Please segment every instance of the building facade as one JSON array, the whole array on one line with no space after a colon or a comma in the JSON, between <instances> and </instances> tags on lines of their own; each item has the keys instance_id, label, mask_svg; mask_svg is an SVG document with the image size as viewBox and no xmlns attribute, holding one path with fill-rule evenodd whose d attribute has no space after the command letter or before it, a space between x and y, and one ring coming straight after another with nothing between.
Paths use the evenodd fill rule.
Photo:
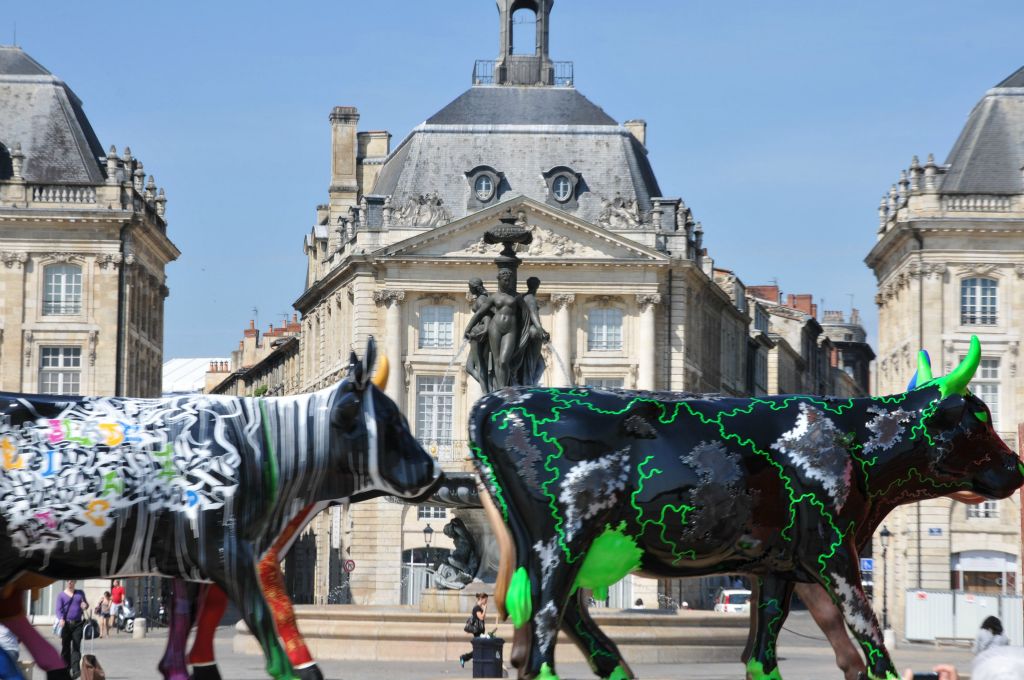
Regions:
<instances>
[{"instance_id":1,"label":"building facade","mask_svg":"<svg viewBox=\"0 0 1024 680\"><path fill-rule=\"evenodd\" d=\"M1017 431L1024 405L1023 382L1018 372L1020 321L1024 316L1024 136L1024 72L1023 68L988 91L976 105L944 164L937 164L930 154L923 165L915 157L881 201L877 242L865 260L876 276L878 285L879 332L877 390L880 394L903 392L915 371L917 349L928 349L936 375L950 371L965 356L971 335L980 337L983 357L970 389L991 407L994 427L1011 447L1018 451ZM1021 590L1020 498L1016 496L969 507L943 498L900 508L885 521L893 536L889 549L889 611L898 633L903 630L904 599L908 590L930 589L1019 594ZM875 555L881 555L876 536Z\"/></svg>"},{"instance_id":2,"label":"building facade","mask_svg":"<svg viewBox=\"0 0 1024 680\"><path fill-rule=\"evenodd\" d=\"M703 247L703 230L683 201L662 191L647 158L645 122L637 120L619 124L572 86L572 64L550 60L547 21L551 3L499 2L502 48L498 60L476 62L472 87L413 130L393 149L388 131L359 131L359 113L354 107L337 107L331 112L332 174L327 202L317 208L315 224L304 241L308 265L307 286L294 305L302 314L301 351L302 391L317 389L338 380L345 371L351 346L361 352L369 335L376 337L392 368L387 391L407 415L414 432L448 471L468 470L466 439L467 410L482 393L466 372L463 335L472 312L467 282L477 277L493 292L497 249L483 242L484 232L510 217L532 231L533 243L520 249L519 281L538 276L541 320L552 339L544 351L546 369L542 383L747 394L749 319L745 297L715 283L713 263ZM424 545L424 523L445 524L443 509L425 519L418 510L380 500L355 505L341 522L345 550L358 562L350 577L352 601L362 604L394 604L408 600L403 589ZM537 17L537 48L533 54L513 55L509 22L513 6ZM658 606L656 583L637 580L620 600Z\"/></svg>"},{"instance_id":3,"label":"building facade","mask_svg":"<svg viewBox=\"0 0 1024 680\"><path fill-rule=\"evenodd\" d=\"M167 235L165 196L127 147L118 155L113 146L105 153L72 90L18 47L0 46L0 390L49 394L79 394L159 396L163 355L163 306L168 293L164 267L180 254Z\"/></svg>"}]
</instances>

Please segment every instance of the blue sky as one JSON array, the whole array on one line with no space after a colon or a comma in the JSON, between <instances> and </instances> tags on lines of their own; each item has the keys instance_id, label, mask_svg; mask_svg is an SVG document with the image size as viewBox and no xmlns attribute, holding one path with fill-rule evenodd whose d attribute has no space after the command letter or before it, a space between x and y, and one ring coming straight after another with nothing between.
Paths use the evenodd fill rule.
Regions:
<instances>
[{"instance_id":1,"label":"blue sky","mask_svg":"<svg viewBox=\"0 0 1024 680\"><path fill-rule=\"evenodd\" d=\"M825 308L849 310L851 294L875 337L874 277L862 261L874 243L878 200L915 154L944 160L972 107L987 89L1024 64L1019 32L1024 15L1022 2L683 2L672 0L558 0L552 14L551 53L556 60L574 60L577 88L618 120L647 119L648 148L663 194L683 197L705 227L705 240L718 266L734 269L748 285L777 280L785 293L811 292ZM329 112L334 105L355 105L362 112L361 128L391 130L395 142L469 86L473 60L496 56L498 21L493 0L335 2L213 2L135 3L0 0L0 42L9 43L16 23L18 44L75 89L104 146L128 144L168 193L169 232L183 256L169 267L165 357L227 356L257 307L261 326L280 321L302 291L306 262L300 245L329 186Z\"/></svg>"}]
</instances>

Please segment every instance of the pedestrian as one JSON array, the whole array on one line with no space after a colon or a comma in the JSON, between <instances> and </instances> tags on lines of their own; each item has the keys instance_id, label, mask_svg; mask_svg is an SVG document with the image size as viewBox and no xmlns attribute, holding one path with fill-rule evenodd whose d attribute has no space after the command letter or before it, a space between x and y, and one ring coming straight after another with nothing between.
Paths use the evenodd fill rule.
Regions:
<instances>
[{"instance_id":1,"label":"pedestrian","mask_svg":"<svg viewBox=\"0 0 1024 680\"><path fill-rule=\"evenodd\" d=\"M0 677L4 680L12 680L16 679L21 680L23 676L18 668L17 663L20 653L19 641L15 635L6 627L0 624Z\"/></svg>"},{"instance_id":2,"label":"pedestrian","mask_svg":"<svg viewBox=\"0 0 1024 680\"><path fill-rule=\"evenodd\" d=\"M125 590L120 580L114 579L112 583L111 594L111 614L112 620L116 621L119 613L124 603L125 594Z\"/></svg>"},{"instance_id":3,"label":"pedestrian","mask_svg":"<svg viewBox=\"0 0 1024 680\"><path fill-rule=\"evenodd\" d=\"M990 646L989 648L976 656L972 662L970 677L973 680L1019 680L1024 677L1024 648L1012 646Z\"/></svg>"},{"instance_id":4,"label":"pedestrian","mask_svg":"<svg viewBox=\"0 0 1024 680\"><path fill-rule=\"evenodd\" d=\"M485 631L486 610L489 596L485 593L479 593L476 597L476 604L473 608L470 616L464 628L465 631L472 634L474 638L480 637ZM473 658L473 652L471 651L460 656L460 665L464 668L466 662Z\"/></svg>"},{"instance_id":5,"label":"pedestrian","mask_svg":"<svg viewBox=\"0 0 1024 680\"><path fill-rule=\"evenodd\" d=\"M1008 645L1009 641L1007 637L1003 632L1003 627L999 618L992 616L988 616L982 623L972 646L972 651L976 656L991 647L1004 646Z\"/></svg>"},{"instance_id":6,"label":"pedestrian","mask_svg":"<svg viewBox=\"0 0 1024 680\"><path fill-rule=\"evenodd\" d=\"M83 626L89 606L83 591L76 589L76 580L68 580L65 584L65 588L58 596L55 607L55 614L58 619L61 630L61 656L67 667L72 678L77 678L80 674L80 661Z\"/></svg>"},{"instance_id":7,"label":"pedestrian","mask_svg":"<svg viewBox=\"0 0 1024 680\"><path fill-rule=\"evenodd\" d=\"M95 608L95 615L98 620L101 638L107 637L109 630L113 605L111 592L105 591L100 601Z\"/></svg>"},{"instance_id":8,"label":"pedestrian","mask_svg":"<svg viewBox=\"0 0 1024 680\"><path fill-rule=\"evenodd\" d=\"M0 623L0 649L7 653L14 661L18 660L20 653L20 644L18 638L5 626Z\"/></svg>"}]
</instances>

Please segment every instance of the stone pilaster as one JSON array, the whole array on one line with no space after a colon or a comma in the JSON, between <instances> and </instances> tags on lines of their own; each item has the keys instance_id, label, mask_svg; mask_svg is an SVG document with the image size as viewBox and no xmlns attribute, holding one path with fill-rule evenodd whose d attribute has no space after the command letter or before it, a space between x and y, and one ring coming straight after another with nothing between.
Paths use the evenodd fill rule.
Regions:
<instances>
[{"instance_id":1,"label":"stone pilaster","mask_svg":"<svg viewBox=\"0 0 1024 680\"><path fill-rule=\"evenodd\" d=\"M356 569L349 575L354 605L398 605L401 599L402 505L379 498L352 505L350 509L352 520L351 558L356 562Z\"/></svg>"},{"instance_id":2,"label":"stone pilaster","mask_svg":"<svg viewBox=\"0 0 1024 680\"><path fill-rule=\"evenodd\" d=\"M636 299L640 309L639 328L639 345L637 349L638 365L637 388L643 390L654 390L656 361L655 352L655 333L656 329L655 318L655 306L661 302L661 296L657 294L637 294Z\"/></svg>"},{"instance_id":3,"label":"stone pilaster","mask_svg":"<svg viewBox=\"0 0 1024 680\"><path fill-rule=\"evenodd\" d=\"M554 313L552 333L552 347L567 369L573 365L574 355L575 335L571 323L571 306L575 301L575 294L558 293L551 296L551 301L554 307ZM567 376L562 375L563 370L561 365L556 365L553 370L554 384L561 384L569 379ZM556 358L555 363L559 364Z\"/></svg>"},{"instance_id":4,"label":"stone pilaster","mask_svg":"<svg viewBox=\"0 0 1024 680\"><path fill-rule=\"evenodd\" d=\"M403 373L404 368L403 363L405 333L402 324L402 303L405 298L405 292L401 290L387 289L374 292L374 299L378 304L386 307L385 331L380 350L387 356L390 368L390 376L386 389L386 394L399 406L403 406L405 383Z\"/></svg>"}]
</instances>

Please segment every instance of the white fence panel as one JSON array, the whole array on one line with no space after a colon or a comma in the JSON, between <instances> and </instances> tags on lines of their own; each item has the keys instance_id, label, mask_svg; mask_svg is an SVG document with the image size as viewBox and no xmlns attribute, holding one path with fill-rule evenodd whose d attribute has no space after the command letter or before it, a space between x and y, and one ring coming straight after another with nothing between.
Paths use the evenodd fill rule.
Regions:
<instances>
[{"instance_id":1,"label":"white fence panel","mask_svg":"<svg viewBox=\"0 0 1024 680\"><path fill-rule=\"evenodd\" d=\"M905 637L909 640L922 640L931 641L937 638L948 638L953 637L953 626L952 615L953 597L949 591L907 590L906 595Z\"/></svg>"},{"instance_id":2,"label":"white fence panel","mask_svg":"<svg viewBox=\"0 0 1024 680\"><path fill-rule=\"evenodd\" d=\"M925 590L907 590L906 597L905 637L909 640L920 641L933 641L937 639L950 639L973 640L985 618L995 616L1001 620L1005 633L1013 645L1024 645L1024 615L1021 596L984 595L960 592Z\"/></svg>"}]
</instances>

